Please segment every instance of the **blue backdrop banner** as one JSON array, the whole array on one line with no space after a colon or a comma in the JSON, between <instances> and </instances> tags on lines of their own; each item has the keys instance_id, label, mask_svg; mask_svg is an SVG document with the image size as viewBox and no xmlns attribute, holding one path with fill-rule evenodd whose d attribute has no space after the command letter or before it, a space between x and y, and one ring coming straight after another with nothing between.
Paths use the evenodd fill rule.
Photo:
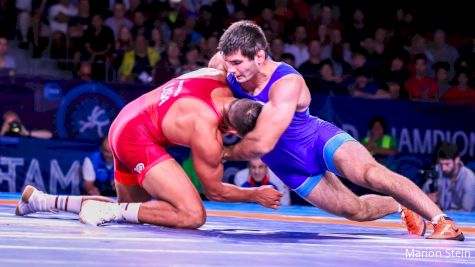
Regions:
<instances>
[{"instance_id":1,"label":"blue backdrop banner","mask_svg":"<svg viewBox=\"0 0 475 267\"><path fill-rule=\"evenodd\" d=\"M26 138L8 137L0 137L0 191L5 192L20 192L25 185L32 184L44 191L56 194L79 194L81 189L81 183L80 170L84 157L88 154L97 149L99 144L87 142L78 142L55 140L43 140Z\"/></svg>"}]
</instances>

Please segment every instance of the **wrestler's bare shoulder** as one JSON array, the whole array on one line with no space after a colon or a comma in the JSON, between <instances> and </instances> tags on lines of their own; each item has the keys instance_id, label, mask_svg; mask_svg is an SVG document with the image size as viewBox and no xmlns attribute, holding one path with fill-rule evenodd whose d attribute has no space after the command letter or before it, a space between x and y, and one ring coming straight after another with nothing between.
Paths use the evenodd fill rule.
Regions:
<instances>
[{"instance_id":1,"label":"wrestler's bare shoulder","mask_svg":"<svg viewBox=\"0 0 475 267\"><path fill-rule=\"evenodd\" d=\"M197 70L196 70L182 75L177 78L179 79L200 78L208 78L216 80L225 82L226 80L226 74L224 71L212 68L202 68Z\"/></svg>"}]
</instances>

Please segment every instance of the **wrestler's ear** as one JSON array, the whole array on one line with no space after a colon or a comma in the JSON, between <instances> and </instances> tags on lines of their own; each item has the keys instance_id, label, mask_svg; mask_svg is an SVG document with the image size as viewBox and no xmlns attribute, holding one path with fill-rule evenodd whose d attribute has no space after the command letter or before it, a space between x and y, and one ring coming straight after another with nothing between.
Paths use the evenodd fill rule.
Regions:
<instances>
[{"instance_id":1,"label":"wrestler's ear","mask_svg":"<svg viewBox=\"0 0 475 267\"><path fill-rule=\"evenodd\" d=\"M266 58L266 55L264 50L260 49L256 52L255 58L256 64L259 66L261 66Z\"/></svg>"}]
</instances>

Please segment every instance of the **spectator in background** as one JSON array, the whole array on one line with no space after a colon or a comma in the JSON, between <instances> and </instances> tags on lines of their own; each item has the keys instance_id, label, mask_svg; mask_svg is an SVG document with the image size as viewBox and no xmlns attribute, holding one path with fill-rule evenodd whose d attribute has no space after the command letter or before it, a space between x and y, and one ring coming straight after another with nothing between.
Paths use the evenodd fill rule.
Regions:
<instances>
[{"instance_id":1,"label":"spectator in background","mask_svg":"<svg viewBox=\"0 0 475 267\"><path fill-rule=\"evenodd\" d=\"M434 58L434 62L442 61L447 62L451 65L451 70L453 70L454 64L459 56L459 54L456 48L446 43L446 34L442 29L438 29L434 32L433 41L428 45L428 49ZM449 78L453 76L453 72L450 72Z\"/></svg>"},{"instance_id":2,"label":"spectator in background","mask_svg":"<svg viewBox=\"0 0 475 267\"><path fill-rule=\"evenodd\" d=\"M319 79L317 80L315 88L309 88L311 93L319 93L335 95L348 95L348 91L346 87L342 84L342 77L335 74L331 60L327 59L320 62L319 71Z\"/></svg>"},{"instance_id":3,"label":"spectator in background","mask_svg":"<svg viewBox=\"0 0 475 267\"><path fill-rule=\"evenodd\" d=\"M455 85L447 90L441 97L442 102L458 104L470 104L475 105L475 89L469 86L469 80L467 72L463 70L456 74L455 81Z\"/></svg>"},{"instance_id":4,"label":"spectator in background","mask_svg":"<svg viewBox=\"0 0 475 267\"><path fill-rule=\"evenodd\" d=\"M218 39L214 34L206 39L206 41L203 46L203 50L202 48L201 51L205 60L209 60L217 53Z\"/></svg>"},{"instance_id":5,"label":"spectator in background","mask_svg":"<svg viewBox=\"0 0 475 267\"><path fill-rule=\"evenodd\" d=\"M331 53L332 53L330 59L333 65L333 69L336 75L345 79L349 77L352 71L352 69L351 65L344 60L344 49L343 45L338 44L334 44L332 48Z\"/></svg>"},{"instance_id":6,"label":"spectator in background","mask_svg":"<svg viewBox=\"0 0 475 267\"><path fill-rule=\"evenodd\" d=\"M87 195L116 196L114 181L113 159L107 136L103 138L100 148L84 158L82 169L82 176L84 180L84 188Z\"/></svg>"},{"instance_id":7,"label":"spectator in background","mask_svg":"<svg viewBox=\"0 0 475 267\"><path fill-rule=\"evenodd\" d=\"M351 50L359 48L362 41L367 37L371 35L369 27L366 22L365 14L361 8L357 8L354 12L351 22L344 28L343 33L344 39L349 41Z\"/></svg>"},{"instance_id":8,"label":"spectator in background","mask_svg":"<svg viewBox=\"0 0 475 267\"><path fill-rule=\"evenodd\" d=\"M308 46L309 59L302 64L298 69L298 70L302 75L308 87L313 89L317 86L319 75L320 61L321 63L320 54L320 42L317 40L311 40Z\"/></svg>"},{"instance_id":9,"label":"spectator in background","mask_svg":"<svg viewBox=\"0 0 475 267\"><path fill-rule=\"evenodd\" d=\"M281 180L270 170L266 164L259 159L258 159L248 161L248 168L242 170L236 173L234 179L234 184L238 186L245 187L258 187L268 185L272 186L283 194L281 201L281 205L290 205L290 199L289 190L287 186L283 184Z\"/></svg>"},{"instance_id":10,"label":"spectator in background","mask_svg":"<svg viewBox=\"0 0 475 267\"><path fill-rule=\"evenodd\" d=\"M84 81L91 81L92 79L92 67L90 62L86 61L80 63L80 66L75 78Z\"/></svg>"},{"instance_id":11,"label":"spectator in background","mask_svg":"<svg viewBox=\"0 0 475 267\"><path fill-rule=\"evenodd\" d=\"M85 57L91 61L93 70L93 80L104 80L106 75L105 63L107 59L110 55L114 47L114 36L112 30L108 27L103 25L103 20L100 14L95 14L92 18L91 25L87 29L85 33L85 49L86 53Z\"/></svg>"},{"instance_id":12,"label":"spectator in background","mask_svg":"<svg viewBox=\"0 0 475 267\"><path fill-rule=\"evenodd\" d=\"M307 37L306 27L302 25L298 25L295 29L294 34L294 39L292 43L284 45L284 52L292 54L295 58L295 67L297 68L309 58L307 43L306 39Z\"/></svg>"},{"instance_id":13,"label":"spectator in background","mask_svg":"<svg viewBox=\"0 0 475 267\"><path fill-rule=\"evenodd\" d=\"M397 53L390 58L389 67L383 71L383 76L385 79L390 93L393 99L407 99L408 97L407 93L403 84L412 76L407 68L407 60L403 53Z\"/></svg>"},{"instance_id":14,"label":"spectator in background","mask_svg":"<svg viewBox=\"0 0 475 267\"><path fill-rule=\"evenodd\" d=\"M320 54L321 59L326 59L331 58L335 61L336 59L334 58L335 54L334 49L336 48L341 50L342 51L338 51L337 55L340 56L339 54L341 53L341 60L343 60L349 64L350 62L351 64L351 56L352 56L349 44L343 42L341 31L340 29L331 29L330 32L329 38L329 42L323 45L322 44L321 51L321 56Z\"/></svg>"},{"instance_id":15,"label":"spectator in background","mask_svg":"<svg viewBox=\"0 0 475 267\"><path fill-rule=\"evenodd\" d=\"M139 35L144 35L147 40L149 40L151 35L151 28L148 24L145 15L142 11L138 10L133 13L133 25L131 31L133 37L135 38Z\"/></svg>"},{"instance_id":16,"label":"spectator in background","mask_svg":"<svg viewBox=\"0 0 475 267\"><path fill-rule=\"evenodd\" d=\"M155 67L154 73L154 82L159 85L160 85L176 76L177 69L182 65L180 50L178 46L174 41L169 42L166 54L158 61Z\"/></svg>"},{"instance_id":17,"label":"spectator in background","mask_svg":"<svg viewBox=\"0 0 475 267\"><path fill-rule=\"evenodd\" d=\"M377 99L387 99L391 98L391 94L385 90L381 88L377 83L371 81L371 78L368 70L364 68L361 68L354 71L353 74L354 79L354 84L349 87L351 95L355 97L361 97Z\"/></svg>"},{"instance_id":18,"label":"spectator in background","mask_svg":"<svg viewBox=\"0 0 475 267\"><path fill-rule=\"evenodd\" d=\"M185 33L186 38L185 41L187 46L193 45L198 45L203 37L200 33L195 30L197 29L195 29L198 17L197 13L188 12L186 15L185 22L184 26L182 28Z\"/></svg>"},{"instance_id":19,"label":"spectator in background","mask_svg":"<svg viewBox=\"0 0 475 267\"><path fill-rule=\"evenodd\" d=\"M296 60L294 55L290 53L283 53L282 56L282 60L281 58L282 62L283 62L293 67L294 68L296 68L295 64Z\"/></svg>"},{"instance_id":20,"label":"spectator in background","mask_svg":"<svg viewBox=\"0 0 475 267\"><path fill-rule=\"evenodd\" d=\"M351 66L352 70L350 71L353 71L357 69L365 67L366 68L368 68L367 63L367 54L366 50L362 48L357 48L359 49L354 49L351 54Z\"/></svg>"},{"instance_id":21,"label":"spectator in background","mask_svg":"<svg viewBox=\"0 0 475 267\"><path fill-rule=\"evenodd\" d=\"M284 52L284 43L281 37L276 37L274 38L273 38L270 44L270 56L273 60L278 62L282 61L282 56Z\"/></svg>"},{"instance_id":22,"label":"spectator in background","mask_svg":"<svg viewBox=\"0 0 475 267\"><path fill-rule=\"evenodd\" d=\"M435 75L435 80L439 89L439 100L441 97L451 86L449 83L449 77L450 65L449 63L440 61L433 64L432 68L433 68Z\"/></svg>"},{"instance_id":23,"label":"spectator in background","mask_svg":"<svg viewBox=\"0 0 475 267\"><path fill-rule=\"evenodd\" d=\"M73 73L78 71L80 67L81 55L85 55L84 46L84 34L88 26L91 23L90 18L90 6L88 0L80 0L78 3L78 15L69 19L68 24L67 47L67 59L73 58L73 67L69 61L67 64L72 70L73 68Z\"/></svg>"},{"instance_id":24,"label":"spectator in background","mask_svg":"<svg viewBox=\"0 0 475 267\"><path fill-rule=\"evenodd\" d=\"M447 210L473 212L475 211L475 174L462 163L457 145L452 143L442 142L437 152L437 163L436 170L438 175L435 180L428 180L423 187L424 191L429 194L430 198L441 207L442 210Z\"/></svg>"},{"instance_id":25,"label":"spectator in background","mask_svg":"<svg viewBox=\"0 0 475 267\"><path fill-rule=\"evenodd\" d=\"M13 57L12 57L7 54L8 50L8 40L4 37L0 37L0 76L5 76L3 75L10 76L14 76L16 73L16 63Z\"/></svg>"},{"instance_id":26,"label":"spectator in background","mask_svg":"<svg viewBox=\"0 0 475 267\"><path fill-rule=\"evenodd\" d=\"M185 55L185 61L184 65L177 69L177 75L181 75L198 69L203 67L204 65L203 63L199 61L200 59L200 52L198 47L192 45L187 48Z\"/></svg>"},{"instance_id":27,"label":"spectator in background","mask_svg":"<svg viewBox=\"0 0 475 267\"><path fill-rule=\"evenodd\" d=\"M410 79L405 82L405 87L408 92L411 99L414 100L429 100L434 101L438 100L439 90L435 81L431 77L426 76L427 70L427 57L423 54L419 54L414 57L414 69L415 73Z\"/></svg>"},{"instance_id":28,"label":"spectator in background","mask_svg":"<svg viewBox=\"0 0 475 267\"><path fill-rule=\"evenodd\" d=\"M125 53L131 50L133 50L133 44L134 40L132 38L130 31L126 26L122 26L119 31L119 35L117 40L115 42L114 48L115 47L113 54L112 61L112 62L114 69L114 70L118 71L122 63L124 56Z\"/></svg>"},{"instance_id":29,"label":"spectator in background","mask_svg":"<svg viewBox=\"0 0 475 267\"><path fill-rule=\"evenodd\" d=\"M416 59L420 57L420 54L423 54L425 57L426 65L429 67L425 69L425 71L424 75L432 75L431 69L430 67L435 61L434 62L434 57L431 52L427 47L427 42L425 38L421 35L420 34L416 34L412 37L411 42L411 46L407 48L409 55L410 59L410 63L416 64L415 63ZM414 65L408 67L412 72L414 67Z\"/></svg>"},{"instance_id":30,"label":"spectator in background","mask_svg":"<svg viewBox=\"0 0 475 267\"><path fill-rule=\"evenodd\" d=\"M166 51L166 46L164 40L162 39L162 35L160 29L158 28L153 28L151 32L150 46L156 51L160 54L161 54Z\"/></svg>"},{"instance_id":31,"label":"spectator in background","mask_svg":"<svg viewBox=\"0 0 475 267\"><path fill-rule=\"evenodd\" d=\"M1 127L0 134L1 136L5 136L20 137L20 136L27 137L31 137L45 139L50 139L54 135L50 131L46 130L28 130L21 121L20 117L16 112L12 111L8 111L3 114L2 119L3 117L3 123Z\"/></svg>"},{"instance_id":32,"label":"spectator in background","mask_svg":"<svg viewBox=\"0 0 475 267\"><path fill-rule=\"evenodd\" d=\"M393 156L397 153L397 143L396 139L392 136L388 134L388 128L387 123L385 119L381 117L373 117L368 127L369 131L369 135L362 140L362 144L364 145L377 161L389 168L388 159Z\"/></svg>"},{"instance_id":33,"label":"spectator in background","mask_svg":"<svg viewBox=\"0 0 475 267\"><path fill-rule=\"evenodd\" d=\"M17 10L17 27L19 31L20 34L19 39L19 48L23 49L27 49L29 48L28 37L28 31L31 25L32 0L16 0L15 2L15 6Z\"/></svg>"},{"instance_id":34,"label":"spectator in background","mask_svg":"<svg viewBox=\"0 0 475 267\"><path fill-rule=\"evenodd\" d=\"M77 7L68 0L60 0L58 3L50 7L49 12L49 25L51 32L51 57L54 59L62 59L66 58L67 54L66 47L66 36L68 32L68 23L69 19L78 15L78 11Z\"/></svg>"},{"instance_id":35,"label":"spectator in background","mask_svg":"<svg viewBox=\"0 0 475 267\"><path fill-rule=\"evenodd\" d=\"M129 81L145 83L149 83L153 81L152 71L160 58L160 54L151 47L147 46L147 41L143 35L140 35L136 38L133 51L126 52L123 59L122 64L119 70L119 79L122 81Z\"/></svg>"},{"instance_id":36,"label":"spectator in background","mask_svg":"<svg viewBox=\"0 0 475 267\"><path fill-rule=\"evenodd\" d=\"M124 4L119 2L116 2L113 7L113 16L110 17L106 19L104 24L110 28L113 32L114 34L115 40L119 39L120 33L120 31L122 27L126 27L130 30L131 29L133 25L131 21L125 17L125 12L126 12Z\"/></svg>"},{"instance_id":37,"label":"spectator in background","mask_svg":"<svg viewBox=\"0 0 475 267\"><path fill-rule=\"evenodd\" d=\"M50 32L49 28L47 24L48 19L46 18L45 9L47 0L43 0L39 1L33 1L32 4L31 30L32 34L31 40L33 48L32 55L33 58L40 58L45 50L48 46L50 38Z\"/></svg>"}]
</instances>

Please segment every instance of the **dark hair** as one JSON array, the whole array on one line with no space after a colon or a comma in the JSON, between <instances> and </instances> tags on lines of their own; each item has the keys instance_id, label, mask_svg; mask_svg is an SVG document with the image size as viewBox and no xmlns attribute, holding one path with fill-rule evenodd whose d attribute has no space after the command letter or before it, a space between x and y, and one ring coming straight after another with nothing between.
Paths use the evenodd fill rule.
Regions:
<instances>
[{"instance_id":1,"label":"dark hair","mask_svg":"<svg viewBox=\"0 0 475 267\"><path fill-rule=\"evenodd\" d=\"M355 78L362 76L369 78L367 79L371 78L371 74L369 69L366 67L359 67L354 70L352 76Z\"/></svg>"},{"instance_id":2,"label":"dark hair","mask_svg":"<svg viewBox=\"0 0 475 267\"><path fill-rule=\"evenodd\" d=\"M429 62L428 61L427 56L425 54L421 53L420 54L416 54L414 57L413 63L414 62L415 63L419 60L424 60L425 63Z\"/></svg>"},{"instance_id":3,"label":"dark hair","mask_svg":"<svg viewBox=\"0 0 475 267\"><path fill-rule=\"evenodd\" d=\"M249 59L253 59L256 54L259 50L264 50L267 56L269 53L269 45L267 41L264 33L262 29L257 25L251 21L245 20L233 23L223 34L219 40L218 50L222 51L224 55L228 55L235 52L240 50L242 54Z\"/></svg>"},{"instance_id":4,"label":"dark hair","mask_svg":"<svg viewBox=\"0 0 475 267\"><path fill-rule=\"evenodd\" d=\"M294 61L295 63L295 56L293 54L289 53L283 53L281 56L282 60L288 59Z\"/></svg>"},{"instance_id":5,"label":"dark hair","mask_svg":"<svg viewBox=\"0 0 475 267\"><path fill-rule=\"evenodd\" d=\"M318 68L320 70L324 67L322 66L329 65L330 65L331 68L333 68L333 64L331 60L329 59L325 59L323 60L319 63Z\"/></svg>"},{"instance_id":6,"label":"dark hair","mask_svg":"<svg viewBox=\"0 0 475 267\"><path fill-rule=\"evenodd\" d=\"M232 127L237 131L240 136L244 136L248 133L253 130L256 124L259 115L262 109L263 105L259 102L247 99L238 99L233 101L230 105L227 113L228 119Z\"/></svg>"},{"instance_id":7,"label":"dark hair","mask_svg":"<svg viewBox=\"0 0 475 267\"><path fill-rule=\"evenodd\" d=\"M451 68L449 63L447 62L441 61L439 61L435 63L432 66L432 68L434 71L438 71L439 69L443 69L448 72L450 71L450 67Z\"/></svg>"},{"instance_id":8,"label":"dark hair","mask_svg":"<svg viewBox=\"0 0 475 267\"><path fill-rule=\"evenodd\" d=\"M375 123L379 122L381 125L383 129L383 133L387 133L387 129L388 129L386 120L382 117L379 117L377 116L372 118L368 126L369 130L370 128L371 130Z\"/></svg>"},{"instance_id":9,"label":"dark hair","mask_svg":"<svg viewBox=\"0 0 475 267\"><path fill-rule=\"evenodd\" d=\"M442 142L439 147L437 153L437 159L454 159L458 157L459 156L458 147L455 143L446 142Z\"/></svg>"}]
</instances>

